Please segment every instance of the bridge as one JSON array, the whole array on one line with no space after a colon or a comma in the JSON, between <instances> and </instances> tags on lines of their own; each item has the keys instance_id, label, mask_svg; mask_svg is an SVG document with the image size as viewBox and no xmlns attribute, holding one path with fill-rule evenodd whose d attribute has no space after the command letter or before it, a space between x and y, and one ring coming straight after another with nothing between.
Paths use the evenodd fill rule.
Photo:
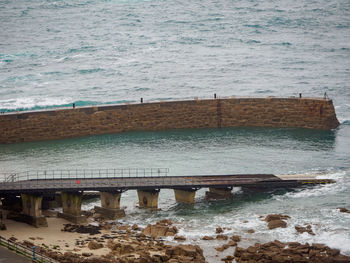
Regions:
<instances>
[{"instance_id":1,"label":"bridge","mask_svg":"<svg viewBox=\"0 0 350 263\"><path fill-rule=\"evenodd\" d=\"M231 189L237 187L256 189L292 188L308 185L331 183L334 181L327 179L317 179L317 175L288 175L256 174L210 175L182 176L168 176L169 168L156 168L140 169L133 169L63 170L50 170L0 174L0 197L2 197L3 210L12 205L14 199L21 200L22 209L21 216L22 220L37 227L47 225L46 219L42 214L43 199L47 201L48 197L52 199L59 193L63 212L58 215L74 223L83 223L86 219L81 210L83 191L98 191L101 199L101 206L96 206L94 210L110 220L126 215L120 207L121 194L128 190L137 190L139 201L139 207L158 209L158 194L161 189L173 189L176 201L182 203L194 203L196 191L201 188L210 188L206 193L206 199L226 199L232 196Z\"/></svg>"}]
</instances>

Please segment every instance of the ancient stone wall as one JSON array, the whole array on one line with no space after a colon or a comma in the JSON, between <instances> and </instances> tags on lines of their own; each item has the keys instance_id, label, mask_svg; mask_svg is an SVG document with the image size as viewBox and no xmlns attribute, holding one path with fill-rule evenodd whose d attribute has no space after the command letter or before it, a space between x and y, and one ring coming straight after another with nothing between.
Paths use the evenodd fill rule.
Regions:
<instances>
[{"instance_id":1,"label":"ancient stone wall","mask_svg":"<svg viewBox=\"0 0 350 263\"><path fill-rule=\"evenodd\" d=\"M277 98L273 97L265 98L234 98L160 102L137 104L103 106L95 107L86 107L71 109L61 109L41 111L9 113L0 115L0 144L30 141L47 140L75 137L98 134L114 133L130 131L150 131L174 129L236 127L240 126L269 127L295 127L315 129L333 129L339 125L335 112L332 100L313 98Z\"/></svg>"}]
</instances>

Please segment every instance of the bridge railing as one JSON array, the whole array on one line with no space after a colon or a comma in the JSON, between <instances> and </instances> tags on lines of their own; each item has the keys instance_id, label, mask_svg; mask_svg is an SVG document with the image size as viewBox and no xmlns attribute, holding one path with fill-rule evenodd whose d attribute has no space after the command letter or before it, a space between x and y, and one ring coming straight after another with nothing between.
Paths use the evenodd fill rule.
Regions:
<instances>
[{"instance_id":1,"label":"bridge railing","mask_svg":"<svg viewBox=\"0 0 350 263\"><path fill-rule=\"evenodd\" d=\"M126 168L122 169L92 169L58 170L50 170L30 171L15 173L0 173L0 182L7 183L11 183L23 181L38 180L54 180L77 179L87 179L110 178L130 178L135 177L139 178L146 177L156 177L167 176L169 172L169 168Z\"/></svg>"},{"instance_id":2,"label":"bridge railing","mask_svg":"<svg viewBox=\"0 0 350 263\"><path fill-rule=\"evenodd\" d=\"M34 248L29 248L19 243L11 241L11 240L3 238L4 237L0 236L0 246L2 246L16 253L28 258L32 260L32 262L45 263L59 263L59 262L42 254L35 252L34 254L33 249Z\"/></svg>"}]
</instances>

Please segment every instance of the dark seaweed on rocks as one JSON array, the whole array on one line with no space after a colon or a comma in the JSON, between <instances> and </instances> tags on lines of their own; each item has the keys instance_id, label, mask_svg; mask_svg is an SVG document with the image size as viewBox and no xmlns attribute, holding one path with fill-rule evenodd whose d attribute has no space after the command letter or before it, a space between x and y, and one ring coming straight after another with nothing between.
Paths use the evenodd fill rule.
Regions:
<instances>
[{"instance_id":1,"label":"dark seaweed on rocks","mask_svg":"<svg viewBox=\"0 0 350 263\"><path fill-rule=\"evenodd\" d=\"M62 230L62 231L69 232L86 233L90 234L91 235L100 234L101 227L100 226L96 226L88 225L89 226L79 225L65 224L63 229Z\"/></svg>"}]
</instances>

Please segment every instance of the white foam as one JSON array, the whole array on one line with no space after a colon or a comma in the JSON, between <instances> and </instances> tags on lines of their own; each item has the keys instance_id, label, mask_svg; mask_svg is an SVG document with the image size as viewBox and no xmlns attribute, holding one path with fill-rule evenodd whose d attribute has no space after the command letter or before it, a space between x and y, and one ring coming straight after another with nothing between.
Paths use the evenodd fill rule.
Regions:
<instances>
[{"instance_id":1,"label":"white foam","mask_svg":"<svg viewBox=\"0 0 350 263\"><path fill-rule=\"evenodd\" d=\"M72 99L67 97L53 98L55 97L23 97L21 98L4 100L0 100L0 108L7 109L15 110L18 109L30 109L36 107L41 107L58 105L67 104L72 102Z\"/></svg>"}]
</instances>

